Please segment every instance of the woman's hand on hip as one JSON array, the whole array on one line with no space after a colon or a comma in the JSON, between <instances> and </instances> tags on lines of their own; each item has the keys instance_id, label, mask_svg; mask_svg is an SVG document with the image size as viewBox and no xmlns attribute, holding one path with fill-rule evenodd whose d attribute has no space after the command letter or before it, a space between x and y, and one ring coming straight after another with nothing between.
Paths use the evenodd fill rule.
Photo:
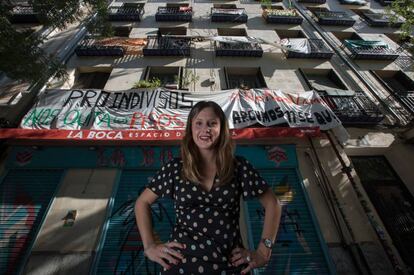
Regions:
<instances>
[{"instance_id":1,"label":"woman's hand on hip","mask_svg":"<svg viewBox=\"0 0 414 275\"><path fill-rule=\"evenodd\" d=\"M152 261L158 263L166 269L170 269L171 265L176 265L180 263L185 257L179 252L179 249L185 249L185 245L177 242L168 242L163 244L155 244L155 243L144 250L144 255Z\"/></svg>"},{"instance_id":2,"label":"woman's hand on hip","mask_svg":"<svg viewBox=\"0 0 414 275\"><path fill-rule=\"evenodd\" d=\"M269 257L267 257L258 251L252 251L242 248L236 247L238 248L233 249L231 254L232 254L231 258L230 260L232 265L237 267L238 266L244 264L248 265L246 268L241 271L241 274L245 274L250 271L256 268L264 266L268 263L269 259Z\"/></svg>"}]
</instances>

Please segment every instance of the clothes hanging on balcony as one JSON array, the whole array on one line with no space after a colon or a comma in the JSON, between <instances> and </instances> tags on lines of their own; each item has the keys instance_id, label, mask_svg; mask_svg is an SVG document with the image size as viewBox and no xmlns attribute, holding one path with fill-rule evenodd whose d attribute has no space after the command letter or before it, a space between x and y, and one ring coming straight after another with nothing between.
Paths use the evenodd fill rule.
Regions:
<instances>
[{"instance_id":1,"label":"clothes hanging on balcony","mask_svg":"<svg viewBox=\"0 0 414 275\"><path fill-rule=\"evenodd\" d=\"M345 45L346 45L352 48L379 48L377 47L385 48L389 48L387 44L385 42L381 41L375 41L357 40L346 40L344 41Z\"/></svg>"},{"instance_id":2,"label":"clothes hanging on balcony","mask_svg":"<svg viewBox=\"0 0 414 275\"><path fill-rule=\"evenodd\" d=\"M285 47L290 51L298 52L306 54L309 54L311 51L311 47L309 42L307 38L286 38L281 40L280 44Z\"/></svg>"}]
</instances>

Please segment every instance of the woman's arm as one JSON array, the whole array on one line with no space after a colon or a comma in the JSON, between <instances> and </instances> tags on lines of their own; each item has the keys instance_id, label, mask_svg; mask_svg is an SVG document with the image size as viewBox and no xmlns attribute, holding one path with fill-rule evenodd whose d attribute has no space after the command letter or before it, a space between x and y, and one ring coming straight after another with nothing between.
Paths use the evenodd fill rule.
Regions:
<instances>
[{"instance_id":1,"label":"woman's arm","mask_svg":"<svg viewBox=\"0 0 414 275\"><path fill-rule=\"evenodd\" d=\"M182 254L175 250L175 248L184 249L185 247L184 245L176 242L171 242L164 244L157 244L154 239L153 232L152 220L151 215L151 205L155 202L158 197L156 194L147 188L141 194L136 201L135 206L135 215L138 228L143 243L144 249L144 253L149 259L162 265L165 269L169 269L170 265L167 263L173 264L177 264L184 258Z\"/></svg>"},{"instance_id":2,"label":"woman's arm","mask_svg":"<svg viewBox=\"0 0 414 275\"><path fill-rule=\"evenodd\" d=\"M259 199L265 211L264 223L261 238L261 240L270 239L272 242L274 244L278 230L281 216L281 206L278 200L271 189L269 187L263 195L259 197ZM266 260L266 262L269 261L271 254L271 249L266 247L263 241L258 244L257 252L264 256Z\"/></svg>"},{"instance_id":3,"label":"woman's arm","mask_svg":"<svg viewBox=\"0 0 414 275\"><path fill-rule=\"evenodd\" d=\"M267 264L270 259L271 255L271 248L266 247L262 239L270 239L274 244L279 226L281 215L281 206L278 200L271 189L272 188L268 188L259 198L260 201L265 211L265 214L261 240L258 246L256 251L251 252L245 249L237 248L232 251L233 257L232 255L231 261L234 266L238 266L242 264L249 264L242 272L243 275L255 268L263 266Z\"/></svg>"}]
</instances>

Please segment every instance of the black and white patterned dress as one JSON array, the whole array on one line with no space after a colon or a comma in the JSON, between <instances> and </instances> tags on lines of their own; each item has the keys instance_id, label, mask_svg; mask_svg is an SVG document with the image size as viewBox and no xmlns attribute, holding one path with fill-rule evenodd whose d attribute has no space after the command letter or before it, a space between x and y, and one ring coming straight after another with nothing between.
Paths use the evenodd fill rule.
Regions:
<instances>
[{"instance_id":1,"label":"black and white patterned dress","mask_svg":"<svg viewBox=\"0 0 414 275\"><path fill-rule=\"evenodd\" d=\"M210 191L206 191L199 185L189 181L184 181L181 177L182 161L177 157L162 167L152 180L147 187L160 197L166 197L174 200L176 220L170 241L176 241L185 244L186 248L180 252L186 257L184 261L178 265L174 265L167 271L162 271L161 274L206 274L210 275L217 274L240 274L242 267L234 267L230 264L231 252L237 246L242 247L239 225L240 203L240 196L247 200L261 195L269 187L247 160L242 157L236 157L235 176L232 182L222 186L213 186Z\"/></svg>"}]
</instances>

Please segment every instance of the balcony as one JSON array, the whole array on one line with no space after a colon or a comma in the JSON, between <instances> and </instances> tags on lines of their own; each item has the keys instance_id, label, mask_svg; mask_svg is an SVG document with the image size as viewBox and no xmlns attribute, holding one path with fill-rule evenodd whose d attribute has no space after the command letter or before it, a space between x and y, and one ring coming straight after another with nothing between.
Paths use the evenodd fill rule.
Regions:
<instances>
[{"instance_id":1,"label":"balcony","mask_svg":"<svg viewBox=\"0 0 414 275\"><path fill-rule=\"evenodd\" d=\"M225 56L248 57L262 57L263 53L263 51L259 43L253 42L248 42L248 39L245 37L239 37L242 38L246 38L246 42L231 41L230 43L226 42L220 42L216 41L215 44L215 48L216 56Z\"/></svg>"},{"instance_id":2,"label":"balcony","mask_svg":"<svg viewBox=\"0 0 414 275\"><path fill-rule=\"evenodd\" d=\"M355 22L356 21L345 12L337 11L330 11L326 9L327 10L316 10L312 11L317 18L320 25L325 25L344 26L353 26Z\"/></svg>"},{"instance_id":3,"label":"balcony","mask_svg":"<svg viewBox=\"0 0 414 275\"><path fill-rule=\"evenodd\" d=\"M303 3L313 3L322 4L326 3L326 0L298 0L298 2Z\"/></svg>"},{"instance_id":4,"label":"balcony","mask_svg":"<svg viewBox=\"0 0 414 275\"><path fill-rule=\"evenodd\" d=\"M214 22L229 22L246 23L248 19L248 17L244 8L213 8L215 7L211 8L211 21Z\"/></svg>"},{"instance_id":5,"label":"balcony","mask_svg":"<svg viewBox=\"0 0 414 275\"><path fill-rule=\"evenodd\" d=\"M368 4L367 3L367 1L363 0L339 0L340 4L349 5L360 5L360 6Z\"/></svg>"},{"instance_id":6,"label":"balcony","mask_svg":"<svg viewBox=\"0 0 414 275\"><path fill-rule=\"evenodd\" d=\"M325 59L329 59L333 56L334 52L328 48L326 44L320 39L298 38L300 39L286 39L282 40L282 44L287 47L298 49L294 44L299 43L305 46L303 42L306 42L303 40L307 40L306 46L307 46L307 51L285 51L286 57L289 58L302 58Z\"/></svg>"},{"instance_id":7,"label":"balcony","mask_svg":"<svg viewBox=\"0 0 414 275\"><path fill-rule=\"evenodd\" d=\"M147 36L147 45L143 48L143 52L144 56L190 56L191 38L183 36Z\"/></svg>"},{"instance_id":8,"label":"balcony","mask_svg":"<svg viewBox=\"0 0 414 275\"><path fill-rule=\"evenodd\" d=\"M400 28L403 23L402 19L392 23L390 18L391 17L386 14L380 13L375 13L370 11L366 11L361 13L361 17L365 19L368 24L369 25L373 27L389 27Z\"/></svg>"},{"instance_id":9,"label":"balcony","mask_svg":"<svg viewBox=\"0 0 414 275\"><path fill-rule=\"evenodd\" d=\"M391 5L395 0L375 0L378 2L383 6Z\"/></svg>"},{"instance_id":10,"label":"balcony","mask_svg":"<svg viewBox=\"0 0 414 275\"><path fill-rule=\"evenodd\" d=\"M336 90L327 90L323 92L318 91L318 93L324 101L341 121L344 124L378 124L384 119L384 115L380 111L378 107L362 92L346 91L337 92Z\"/></svg>"},{"instance_id":11,"label":"balcony","mask_svg":"<svg viewBox=\"0 0 414 275\"><path fill-rule=\"evenodd\" d=\"M399 55L393 50L389 48L387 44L381 41L377 41L355 40L349 40L345 39L343 45L351 52L351 56L353 59L388 60L395 60Z\"/></svg>"},{"instance_id":12,"label":"balcony","mask_svg":"<svg viewBox=\"0 0 414 275\"><path fill-rule=\"evenodd\" d=\"M135 55L142 55L142 49L147 43L146 39L138 38L125 38L121 37L99 38L94 38L90 36L80 42L78 46L76 47L75 52L78 56L112 56Z\"/></svg>"},{"instance_id":13,"label":"balcony","mask_svg":"<svg viewBox=\"0 0 414 275\"><path fill-rule=\"evenodd\" d=\"M267 9L267 8L263 10L262 15L265 20L267 23L282 24L301 24L303 20L303 19L298 13L295 9L283 9L283 7L279 6L274 6L270 9Z\"/></svg>"},{"instance_id":14,"label":"balcony","mask_svg":"<svg viewBox=\"0 0 414 275\"><path fill-rule=\"evenodd\" d=\"M87 37L81 41L75 49L76 56L124 56L125 51L123 47L115 44L109 43L110 39L99 39L91 37Z\"/></svg>"},{"instance_id":15,"label":"balcony","mask_svg":"<svg viewBox=\"0 0 414 275\"><path fill-rule=\"evenodd\" d=\"M122 5L118 7L112 6L108 8L108 17L109 21L141 21L141 19L144 13L144 4L130 3L123 3Z\"/></svg>"},{"instance_id":16,"label":"balcony","mask_svg":"<svg viewBox=\"0 0 414 275\"><path fill-rule=\"evenodd\" d=\"M11 23L15 23L36 24L40 22L37 13L34 12L33 7L27 4L28 5L16 5L12 8L11 13L10 21Z\"/></svg>"},{"instance_id":17,"label":"balcony","mask_svg":"<svg viewBox=\"0 0 414 275\"><path fill-rule=\"evenodd\" d=\"M192 20L192 13L193 15L192 7L184 6L180 6L182 7L158 7L158 9L155 16L156 21L174 21L187 22L191 22Z\"/></svg>"},{"instance_id":18,"label":"balcony","mask_svg":"<svg viewBox=\"0 0 414 275\"><path fill-rule=\"evenodd\" d=\"M410 112L414 114L414 81L407 75L401 71L394 71L381 70L377 71L371 71L374 75L379 81L390 93L394 95L396 99L400 101L403 106L407 108Z\"/></svg>"}]
</instances>

